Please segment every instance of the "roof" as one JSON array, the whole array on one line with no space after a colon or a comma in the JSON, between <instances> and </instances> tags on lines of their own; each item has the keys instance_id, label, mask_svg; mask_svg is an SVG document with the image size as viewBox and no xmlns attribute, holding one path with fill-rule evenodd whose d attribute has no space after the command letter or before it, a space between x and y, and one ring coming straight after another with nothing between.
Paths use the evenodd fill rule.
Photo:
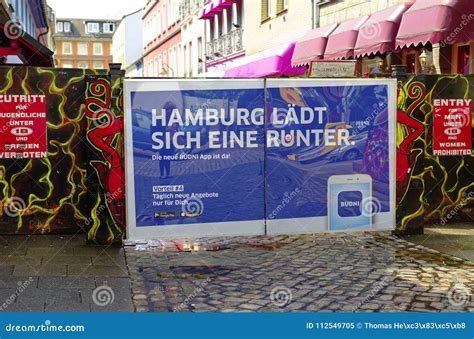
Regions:
<instances>
[{"instance_id":1,"label":"roof","mask_svg":"<svg viewBox=\"0 0 474 339\"><path fill-rule=\"evenodd\" d=\"M54 37L56 38L60 37L75 38L88 38L92 37L97 38L112 39L114 33L104 33L103 29L103 25L99 25L100 33L86 33L86 24L90 22L105 23L112 23L117 26L120 20L91 19L83 19L61 18L56 18L56 22L71 22L71 31L66 33L67 32L55 32Z\"/></svg>"}]
</instances>

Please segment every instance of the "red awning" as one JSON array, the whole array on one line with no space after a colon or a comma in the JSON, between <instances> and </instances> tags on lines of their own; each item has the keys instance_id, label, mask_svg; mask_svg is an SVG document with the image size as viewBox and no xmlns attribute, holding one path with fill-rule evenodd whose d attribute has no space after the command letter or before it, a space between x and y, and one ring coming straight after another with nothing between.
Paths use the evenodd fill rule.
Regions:
<instances>
[{"instance_id":1,"label":"red awning","mask_svg":"<svg viewBox=\"0 0 474 339\"><path fill-rule=\"evenodd\" d=\"M308 65L311 61L321 59L323 58L327 43L328 37L338 26L338 24L334 24L322 27L310 31L305 34L296 44L291 64L293 66Z\"/></svg>"},{"instance_id":2,"label":"red awning","mask_svg":"<svg viewBox=\"0 0 474 339\"><path fill-rule=\"evenodd\" d=\"M373 13L368 20L364 23L360 29L354 51L354 57L361 57L377 53L383 53L395 50L396 38L400 24L403 15L412 4L413 3L405 3L393 6L381 11Z\"/></svg>"},{"instance_id":3,"label":"red awning","mask_svg":"<svg viewBox=\"0 0 474 339\"><path fill-rule=\"evenodd\" d=\"M354 19L342 22L329 36L324 57L324 59L333 59L348 58L352 57L354 53L354 49L358 36L359 30L364 23L368 20L368 16L365 16Z\"/></svg>"},{"instance_id":4,"label":"red awning","mask_svg":"<svg viewBox=\"0 0 474 339\"><path fill-rule=\"evenodd\" d=\"M222 12L225 8L231 7L233 5L233 1L231 0L213 0L207 4L200 12L198 18L201 19L208 19L212 18L215 14Z\"/></svg>"},{"instance_id":5,"label":"red awning","mask_svg":"<svg viewBox=\"0 0 474 339\"><path fill-rule=\"evenodd\" d=\"M200 10L198 18L201 19L209 19L213 18L215 13L213 12L214 6L214 5L211 1L211 3L209 3L204 7Z\"/></svg>"},{"instance_id":6,"label":"red awning","mask_svg":"<svg viewBox=\"0 0 474 339\"><path fill-rule=\"evenodd\" d=\"M22 32L17 36L8 36L6 26L9 23L2 19L0 21L0 57L15 56L19 58L25 66L54 67L53 52L37 40L26 33Z\"/></svg>"},{"instance_id":7,"label":"red awning","mask_svg":"<svg viewBox=\"0 0 474 339\"><path fill-rule=\"evenodd\" d=\"M457 41L467 41L474 40L474 0L417 0L410 9L407 10L403 16L397 37L396 48L402 48L420 44L424 45L428 43L434 44L442 41L446 44L451 44Z\"/></svg>"},{"instance_id":8,"label":"red awning","mask_svg":"<svg viewBox=\"0 0 474 339\"><path fill-rule=\"evenodd\" d=\"M305 67L296 68L291 66L291 59L294 51L295 43L291 43L280 46L246 57L236 66L225 71L224 78L258 78L270 76L289 75L303 75L306 71Z\"/></svg>"}]
</instances>

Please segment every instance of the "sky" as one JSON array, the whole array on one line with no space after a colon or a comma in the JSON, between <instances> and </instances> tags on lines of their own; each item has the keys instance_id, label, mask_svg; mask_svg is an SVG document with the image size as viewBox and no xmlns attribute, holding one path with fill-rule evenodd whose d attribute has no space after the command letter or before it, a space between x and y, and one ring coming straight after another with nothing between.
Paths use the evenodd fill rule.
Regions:
<instances>
[{"instance_id":1,"label":"sky","mask_svg":"<svg viewBox=\"0 0 474 339\"><path fill-rule=\"evenodd\" d=\"M55 10L57 18L80 18L103 19L120 19L123 15L131 13L143 7L146 1L147 0L47 0L48 5Z\"/></svg>"}]
</instances>

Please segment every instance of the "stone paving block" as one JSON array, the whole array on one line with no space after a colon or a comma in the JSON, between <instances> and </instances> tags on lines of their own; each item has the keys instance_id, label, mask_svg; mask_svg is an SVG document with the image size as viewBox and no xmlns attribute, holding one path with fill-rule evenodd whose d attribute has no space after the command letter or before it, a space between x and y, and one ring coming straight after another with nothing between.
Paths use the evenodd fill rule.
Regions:
<instances>
[{"instance_id":1,"label":"stone paving block","mask_svg":"<svg viewBox=\"0 0 474 339\"><path fill-rule=\"evenodd\" d=\"M32 267L40 265L42 261L42 257L19 256L17 256L11 255L13 256L1 256L0 259L0 266L3 265L13 265L17 264L26 265L32 266Z\"/></svg>"},{"instance_id":2,"label":"stone paving block","mask_svg":"<svg viewBox=\"0 0 474 339\"><path fill-rule=\"evenodd\" d=\"M3 277L0 276L0 289L6 288L21 289L21 290L29 288L33 288L37 287L38 282L38 278L36 277L17 277L13 276Z\"/></svg>"},{"instance_id":3,"label":"stone paving block","mask_svg":"<svg viewBox=\"0 0 474 339\"><path fill-rule=\"evenodd\" d=\"M53 301L57 299L69 300L71 303L77 302L81 302L80 294L80 290L76 288L62 289L45 289L31 288L26 290L18 296L17 300L27 303L34 302L34 300Z\"/></svg>"},{"instance_id":4,"label":"stone paving block","mask_svg":"<svg viewBox=\"0 0 474 339\"><path fill-rule=\"evenodd\" d=\"M84 288L95 288L96 286L95 277L39 277L38 288L41 289L54 289L52 290L61 289Z\"/></svg>"},{"instance_id":5,"label":"stone paving block","mask_svg":"<svg viewBox=\"0 0 474 339\"><path fill-rule=\"evenodd\" d=\"M16 303L9 306L5 309L5 312L44 312L45 307L44 303L42 304L43 303L32 304L28 305L20 303Z\"/></svg>"},{"instance_id":6,"label":"stone paving block","mask_svg":"<svg viewBox=\"0 0 474 339\"><path fill-rule=\"evenodd\" d=\"M65 246L61 247L56 246L47 248L31 247L28 248L26 253L27 256L36 257L44 257L51 258L55 256L72 256L73 254L73 249L70 247L64 247Z\"/></svg>"},{"instance_id":7,"label":"stone paving block","mask_svg":"<svg viewBox=\"0 0 474 339\"><path fill-rule=\"evenodd\" d=\"M75 303L69 302L66 300L61 299L57 299L50 302L46 302L45 307L45 312L90 312L91 310L90 305L86 303Z\"/></svg>"},{"instance_id":8,"label":"stone paving block","mask_svg":"<svg viewBox=\"0 0 474 339\"><path fill-rule=\"evenodd\" d=\"M66 271L66 265L57 265L55 264L41 265L34 267L27 265L18 265L14 265L13 276L18 277L42 276L66 276L67 272Z\"/></svg>"}]
</instances>

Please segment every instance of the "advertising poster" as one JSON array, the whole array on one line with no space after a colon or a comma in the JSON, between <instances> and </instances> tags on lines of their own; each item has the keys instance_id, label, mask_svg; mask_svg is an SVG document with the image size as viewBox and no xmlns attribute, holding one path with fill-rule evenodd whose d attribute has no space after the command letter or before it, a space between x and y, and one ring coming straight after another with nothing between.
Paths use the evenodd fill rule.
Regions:
<instances>
[{"instance_id":1,"label":"advertising poster","mask_svg":"<svg viewBox=\"0 0 474 339\"><path fill-rule=\"evenodd\" d=\"M394 81L336 80L235 80L126 80L125 85L126 94L127 196L128 239L135 240L152 237L177 238L196 236L209 236L292 233L333 231L395 229L395 157L394 130L396 86Z\"/></svg>"},{"instance_id":2,"label":"advertising poster","mask_svg":"<svg viewBox=\"0 0 474 339\"><path fill-rule=\"evenodd\" d=\"M127 194L128 239L158 237L215 236L245 234L264 234L264 109L263 80L195 80L191 81L159 80L125 80L126 100Z\"/></svg>"},{"instance_id":3,"label":"advertising poster","mask_svg":"<svg viewBox=\"0 0 474 339\"><path fill-rule=\"evenodd\" d=\"M0 95L0 159L34 159L47 157L47 134L46 111L46 97L43 95L6 95Z\"/></svg>"},{"instance_id":4,"label":"advertising poster","mask_svg":"<svg viewBox=\"0 0 474 339\"><path fill-rule=\"evenodd\" d=\"M433 103L434 104L433 131L433 156L470 156L472 148L472 99L435 99Z\"/></svg>"},{"instance_id":5,"label":"advertising poster","mask_svg":"<svg viewBox=\"0 0 474 339\"><path fill-rule=\"evenodd\" d=\"M336 80L287 80L269 79L266 86L267 124L267 156L266 160L267 176L267 230L268 234L332 231L395 229L395 147L394 140L396 83L390 80Z\"/></svg>"}]
</instances>

